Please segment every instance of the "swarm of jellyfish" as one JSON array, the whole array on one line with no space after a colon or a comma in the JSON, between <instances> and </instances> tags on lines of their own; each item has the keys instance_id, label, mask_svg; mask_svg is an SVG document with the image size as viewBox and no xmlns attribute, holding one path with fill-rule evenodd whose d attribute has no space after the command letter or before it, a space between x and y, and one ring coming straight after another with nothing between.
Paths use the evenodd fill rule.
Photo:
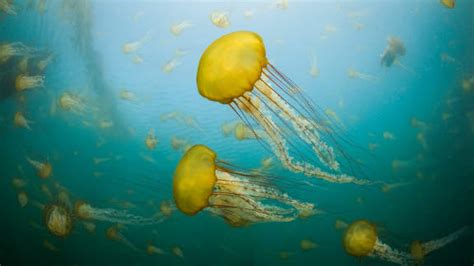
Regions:
<instances>
[{"instance_id":1,"label":"swarm of jellyfish","mask_svg":"<svg viewBox=\"0 0 474 266\"><path fill-rule=\"evenodd\" d=\"M188 215L194 215L204 210L208 211L225 219L230 225L238 227L263 222L289 222L295 220L301 212L314 208L313 204L300 202L290 197L276 188L267 184L266 177L233 169L231 165L217 159L217 154L204 145L195 145L186 152L178 164L173 178L173 194L177 208L182 212ZM273 202L279 204L271 204Z\"/></svg>"}]
</instances>

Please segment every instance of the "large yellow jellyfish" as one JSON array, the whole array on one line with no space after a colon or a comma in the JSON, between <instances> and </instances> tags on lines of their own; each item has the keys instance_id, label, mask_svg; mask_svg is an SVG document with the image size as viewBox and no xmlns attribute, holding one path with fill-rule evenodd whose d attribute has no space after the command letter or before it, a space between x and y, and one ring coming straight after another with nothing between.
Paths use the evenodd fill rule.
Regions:
<instances>
[{"instance_id":1,"label":"large yellow jellyfish","mask_svg":"<svg viewBox=\"0 0 474 266\"><path fill-rule=\"evenodd\" d=\"M87 203L82 201L75 202L74 212L77 218L84 220L93 220L124 224L135 225L150 225L159 223L163 221L163 216L158 216L147 218L131 214L126 211L122 210L118 210L109 208L105 209L96 208Z\"/></svg>"},{"instance_id":2,"label":"large yellow jellyfish","mask_svg":"<svg viewBox=\"0 0 474 266\"><path fill-rule=\"evenodd\" d=\"M232 226L242 226L254 223L269 222L287 222L295 220L301 212L314 208L313 204L300 202L292 198L265 182L265 177L243 172L233 169L231 165L217 159L216 153L204 145L195 145L186 152L176 168L173 183L173 194L177 208L182 212L191 216L205 210L222 217Z\"/></svg>"},{"instance_id":3,"label":"large yellow jellyfish","mask_svg":"<svg viewBox=\"0 0 474 266\"><path fill-rule=\"evenodd\" d=\"M73 228L73 219L71 214L66 207L62 206L58 204L51 204L43 207L44 217L44 222L49 232L54 235L60 237L64 238L68 236L71 232Z\"/></svg>"},{"instance_id":4,"label":"large yellow jellyfish","mask_svg":"<svg viewBox=\"0 0 474 266\"><path fill-rule=\"evenodd\" d=\"M413 260L417 263L422 263L425 257L432 252L439 249L452 242L456 240L460 237L467 232L468 228L464 227L444 237L439 239L433 240L423 243L418 240L412 241L410 248L410 253Z\"/></svg>"},{"instance_id":5,"label":"large yellow jellyfish","mask_svg":"<svg viewBox=\"0 0 474 266\"><path fill-rule=\"evenodd\" d=\"M387 261L398 264L406 264L409 258L409 254L394 249L380 241L375 225L365 220L358 220L350 224L345 233L343 239L343 245L347 253L356 257L366 257L366 256L378 258Z\"/></svg>"},{"instance_id":6,"label":"large yellow jellyfish","mask_svg":"<svg viewBox=\"0 0 474 266\"><path fill-rule=\"evenodd\" d=\"M252 121L262 128L264 133L259 139L265 147L272 150L281 161L284 167L294 172L300 173L338 183L347 183L368 184L367 180L361 180L341 172L340 158L349 159L348 155L339 146L331 128L321 122L324 114L318 114L314 105L302 92L292 95L291 90L299 87L267 61L262 37L253 32L241 31L224 35L212 43L205 51L200 60L197 73L197 86L200 94L209 100L229 105L250 128ZM319 162L322 167L314 166ZM345 166L353 168L350 164Z\"/></svg>"}]
</instances>

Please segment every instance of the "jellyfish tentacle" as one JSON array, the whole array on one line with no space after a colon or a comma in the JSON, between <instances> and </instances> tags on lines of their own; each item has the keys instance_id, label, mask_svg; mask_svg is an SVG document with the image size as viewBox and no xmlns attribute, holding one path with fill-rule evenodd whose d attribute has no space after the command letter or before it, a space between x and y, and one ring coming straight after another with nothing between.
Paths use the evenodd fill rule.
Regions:
<instances>
[{"instance_id":1,"label":"jellyfish tentacle","mask_svg":"<svg viewBox=\"0 0 474 266\"><path fill-rule=\"evenodd\" d=\"M401 265L408 265L409 263L409 259L410 255L407 253L398 250L393 248L382 242L377 238L375 245L372 252L369 255L369 256L377 258Z\"/></svg>"},{"instance_id":2,"label":"jellyfish tentacle","mask_svg":"<svg viewBox=\"0 0 474 266\"><path fill-rule=\"evenodd\" d=\"M452 233L447 236L440 239L430 241L422 244L424 248L424 254L428 254L452 242L459 238L462 235L467 232L468 228L469 227L464 227Z\"/></svg>"}]
</instances>

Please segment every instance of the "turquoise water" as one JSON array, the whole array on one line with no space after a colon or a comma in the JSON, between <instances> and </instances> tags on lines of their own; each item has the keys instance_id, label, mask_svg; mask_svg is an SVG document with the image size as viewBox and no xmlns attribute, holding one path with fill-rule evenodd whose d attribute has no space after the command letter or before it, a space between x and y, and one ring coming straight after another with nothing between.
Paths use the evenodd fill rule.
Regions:
<instances>
[{"instance_id":1,"label":"turquoise water","mask_svg":"<svg viewBox=\"0 0 474 266\"><path fill-rule=\"evenodd\" d=\"M455 9L447 9L437 1L336 1L308 2L289 1L287 7L271 2L186 2L92 0L88 1L15 1L14 5L17 15L0 14L0 44L19 42L36 49L25 71L30 75L44 75L44 86L20 92L15 91L15 78L22 73L19 63L24 56L14 56L0 65L0 142L2 218L0 224L0 265L276 265L390 265L379 258L354 258L345 252L341 242L345 230L335 228L336 221L350 222L365 218L377 226L380 241L407 253L412 240L428 241L438 239L474 222L474 60L473 47L474 2L457 0ZM222 133L221 126L239 119L229 106L207 100L198 93L196 85L197 66L202 53L211 42L223 35L238 30L255 31L264 39L268 60L302 88L307 96L324 111L337 113L330 119L339 125L338 133L354 143L341 147L352 155L354 162L364 163L359 178L391 184L402 184L389 189L381 185L334 184L285 170L274 156L267 173L287 180L279 188L298 200L314 203L322 213L287 223L261 223L239 228L229 226L224 220L205 211L191 217L176 211L161 223L153 225L125 225L119 231L136 249L106 237L106 230L117 223L91 220L96 229L90 233L76 215L72 232L67 238L55 237L46 229L41 205L61 202L59 192L66 190L72 204L81 199L98 208L111 208L148 218L159 211L160 201L173 201L172 176L186 144L206 144L218 154L218 158L248 170L261 167L261 160L273 156L254 139L241 141ZM424 265L472 265L474 261L474 238L469 230L457 240L426 256ZM406 54L390 67L382 67L380 59L390 36L398 37L406 46ZM58 102L63 92L75 92L81 100L84 108L73 112L60 108ZM53 174L45 180L37 176L27 157L39 161L49 161L53 167ZM226 11L231 24L225 28L214 26L208 16L214 11ZM31 130L13 125L13 117L18 110L30 121ZM154 150L148 150L144 142L151 127L159 142ZM170 26L188 20L190 25L178 36L171 34ZM144 40L134 53L124 54L123 44ZM301 240L312 240L318 247L305 252L300 248ZM148 242L161 249L165 254L147 255L146 249ZM28 204L22 208L16 198L22 191L28 195ZM43 72L38 70L37 63L51 55L52 59ZM178 62L169 74L162 68L174 59ZM123 90L133 93L133 99L121 99ZM178 246L185 256L181 259L172 252ZM312 63L320 72L315 78L310 73ZM177 139L185 143L181 149L172 148ZM25 181L23 186L11 184L15 177ZM349 75L350 68L360 73L355 78ZM172 113L177 119L164 119Z\"/></svg>"}]
</instances>

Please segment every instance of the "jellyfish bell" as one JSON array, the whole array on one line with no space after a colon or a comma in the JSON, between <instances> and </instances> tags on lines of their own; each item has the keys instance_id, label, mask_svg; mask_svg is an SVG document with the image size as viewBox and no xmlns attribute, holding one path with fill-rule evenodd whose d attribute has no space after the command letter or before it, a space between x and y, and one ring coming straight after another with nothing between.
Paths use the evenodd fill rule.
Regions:
<instances>
[{"instance_id":1,"label":"jellyfish bell","mask_svg":"<svg viewBox=\"0 0 474 266\"><path fill-rule=\"evenodd\" d=\"M50 204L45 206L43 210L44 214L44 222L49 232L54 235L62 238L66 238L72 231L74 223L74 219L73 219L72 215L66 207L59 204Z\"/></svg>"},{"instance_id":2,"label":"jellyfish bell","mask_svg":"<svg viewBox=\"0 0 474 266\"><path fill-rule=\"evenodd\" d=\"M260 222L287 222L297 219L300 212L314 208L313 204L300 202L272 187L259 181L259 176L231 169L230 165L218 160L215 152L204 145L195 145L188 150L181 159L176 168L173 180L173 194L176 206L183 213L192 216L204 210L208 211L226 220L230 225L238 227ZM269 201L275 201L279 205L267 203ZM279 207L286 204L287 208Z\"/></svg>"},{"instance_id":3,"label":"jellyfish bell","mask_svg":"<svg viewBox=\"0 0 474 266\"><path fill-rule=\"evenodd\" d=\"M33 160L27 157L26 160L37 170L36 175L43 179L46 179L50 177L52 173L52 166L48 161L44 162Z\"/></svg>"},{"instance_id":4,"label":"jellyfish bell","mask_svg":"<svg viewBox=\"0 0 474 266\"><path fill-rule=\"evenodd\" d=\"M15 82L15 87L16 91L22 91L39 87L44 87L44 76L39 75L35 76L30 76L22 74L20 74L16 77Z\"/></svg>"},{"instance_id":5,"label":"jellyfish bell","mask_svg":"<svg viewBox=\"0 0 474 266\"><path fill-rule=\"evenodd\" d=\"M200 95L209 100L229 105L254 133L257 128L264 134L254 134L265 147L273 151L284 167L294 172L299 173L337 183L371 184L366 180L362 180L341 172L340 157L350 162L347 153L341 149L336 140L336 135L323 123L310 100L304 97L303 93L290 93L296 89L301 91L293 82L269 63L262 38L254 32L240 31L222 36L207 47L200 59L197 74L197 85ZM255 129L250 125L250 121L255 122ZM309 153L317 155L312 157Z\"/></svg>"}]
</instances>

